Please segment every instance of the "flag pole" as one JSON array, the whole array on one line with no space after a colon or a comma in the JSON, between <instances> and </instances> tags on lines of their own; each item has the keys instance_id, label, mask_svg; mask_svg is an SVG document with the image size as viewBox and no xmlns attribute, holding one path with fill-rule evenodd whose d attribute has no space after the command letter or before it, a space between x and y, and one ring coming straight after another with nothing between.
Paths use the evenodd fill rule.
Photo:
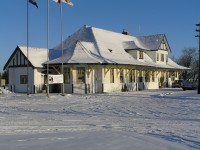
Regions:
<instances>
[{"instance_id":1,"label":"flag pole","mask_svg":"<svg viewBox=\"0 0 200 150\"><path fill-rule=\"evenodd\" d=\"M47 97L49 97L49 0L47 0Z\"/></svg>"},{"instance_id":2,"label":"flag pole","mask_svg":"<svg viewBox=\"0 0 200 150\"><path fill-rule=\"evenodd\" d=\"M29 95L29 1L27 0L27 95Z\"/></svg>"},{"instance_id":3,"label":"flag pole","mask_svg":"<svg viewBox=\"0 0 200 150\"><path fill-rule=\"evenodd\" d=\"M64 54L63 49L63 33L62 29L63 31L62 26L62 1L60 4L60 21L61 35L61 43L62 57L62 66L61 73L63 76L62 90L62 96L65 96L64 92L65 94L64 90L65 92L64 85L64 75L63 62L63 52Z\"/></svg>"}]
</instances>

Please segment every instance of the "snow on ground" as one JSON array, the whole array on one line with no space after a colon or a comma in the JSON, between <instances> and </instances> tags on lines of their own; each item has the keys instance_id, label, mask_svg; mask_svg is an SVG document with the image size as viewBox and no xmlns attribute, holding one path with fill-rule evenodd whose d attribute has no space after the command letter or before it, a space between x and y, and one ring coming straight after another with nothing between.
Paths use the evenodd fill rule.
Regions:
<instances>
[{"instance_id":1,"label":"snow on ground","mask_svg":"<svg viewBox=\"0 0 200 150\"><path fill-rule=\"evenodd\" d=\"M54 149L63 150L134 150L200 150L200 95L195 91L183 91L180 89L173 89L151 90L134 92L114 93L86 95L70 94L64 97L58 94L51 94L50 99L43 94L28 95L24 94L15 94L2 89L2 94L0 94L0 150L7 150L15 149L20 150L25 149L34 150L56 150Z\"/></svg>"}]
</instances>

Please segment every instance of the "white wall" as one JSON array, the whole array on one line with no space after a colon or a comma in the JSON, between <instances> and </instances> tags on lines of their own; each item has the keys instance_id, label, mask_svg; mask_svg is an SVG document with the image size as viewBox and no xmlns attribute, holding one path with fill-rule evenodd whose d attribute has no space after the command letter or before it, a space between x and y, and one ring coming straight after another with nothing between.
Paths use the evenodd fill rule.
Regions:
<instances>
[{"instance_id":1,"label":"white wall","mask_svg":"<svg viewBox=\"0 0 200 150\"><path fill-rule=\"evenodd\" d=\"M132 91L136 90L136 83L128 83L128 79L127 81L128 76L126 76L126 70L127 68L123 66L114 66L111 65L107 66L103 66L102 70L103 74L103 92L117 92L122 91L122 88L123 90L125 83L128 89L128 91ZM114 83L111 83L110 80L110 69L113 68L114 68ZM124 81L123 83L120 83L120 77L119 68L123 69ZM108 69L106 69L104 71L104 67ZM106 71L107 71L107 73L103 72Z\"/></svg>"},{"instance_id":2,"label":"white wall","mask_svg":"<svg viewBox=\"0 0 200 150\"><path fill-rule=\"evenodd\" d=\"M27 68L25 67L18 67L16 68L9 68L9 88L11 91L11 86L13 87L12 90L13 92L26 93L27 91L27 84L20 84L20 76L23 75L27 75ZM33 93L34 91L33 92L34 78L34 73L32 68L30 66L29 69L29 75L28 80L30 92Z\"/></svg>"},{"instance_id":3,"label":"white wall","mask_svg":"<svg viewBox=\"0 0 200 150\"><path fill-rule=\"evenodd\" d=\"M146 89L159 89L159 85L158 87L159 83L157 82L148 82L144 83L145 90Z\"/></svg>"},{"instance_id":4,"label":"white wall","mask_svg":"<svg viewBox=\"0 0 200 150\"><path fill-rule=\"evenodd\" d=\"M137 60L138 58L138 54L137 50L129 50L128 52L131 56Z\"/></svg>"},{"instance_id":5,"label":"white wall","mask_svg":"<svg viewBox=\"0 0 200 150\"><path fill-rule=\"evenodd\" d=\"M42 88L42 87L44 84L44 74L40 73L45 69L34 69L34 83L35 89L34 93L37 93L41 92Z\"/></svg>"},{"instance_id":6,"label":"white wall","mask_svg":"<svg viewBox=\"0 0 200 150\"><path fill-rule=\"evenodd\" d=\"M103 86L104 91L102 92L120 92L122 88L123 84L121 83L104 83Z\"/></svg>"},{"instance_id":7,"label":"white wall","mask_svg":"<svg viewBox=\"0 0 200 150\"><path fill-rule=\"evenodd\" d=\"M159 61L156 60L157 65L158 64L161 64L166 65L167 64L166 59L166 53L168 56L168 51L163 50L159 50L155 52L158 54L159 54ZM161 54L164 54L164 62L162 61L161 60Z\"/></svg>"},{"instance_id":8,"label":"white wall","mask_svg":"<svg viewBox=\"0 0 200 150\"><path fill-rule=\"evenodd\" d=\"M144 51L144 59L139 59L139 51L141 50L129 50L128 53L134 58L140 61L144 61L145 60L145 56L146 54L155 62L159 64L164 64L164 66L167 62L166 61L166 54L168 57L168 51L164 50L150 51L146 50L148 51ZM164 54L164 62L162 61L161 60L161 54ZM159 55L159 61L157 61L157 52Z\"/></svg>"}]
</instances>

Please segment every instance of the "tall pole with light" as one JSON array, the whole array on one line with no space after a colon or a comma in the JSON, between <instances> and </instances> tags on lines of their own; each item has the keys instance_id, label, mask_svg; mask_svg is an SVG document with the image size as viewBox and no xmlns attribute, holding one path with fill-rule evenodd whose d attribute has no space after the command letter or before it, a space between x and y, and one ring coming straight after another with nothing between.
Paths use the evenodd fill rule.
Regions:
<instances>
[{"instance_id":1,"label":"tall pole with light","mask_svg":"<svg viewBox=\"0 0 200 150\"><path fill-rule=\"evenodd\" d=\"M38 6L36 0L27 0L27 95L29 95L31 91L30 90L29 83L30 79L29 74L29 3L30 3L37 7L38 9Z\"/></svg>"},{"instance_id":2,"label":"tall pole with light","mask_svg":"<svg viewBox=\"0 0 200 150\"><path fill-rule=\"evenodd\" d=\"M61 73L63 75L63 79L62 88L61 87L62 91L62 96L65 96L65 92L64 81L64 65L63 67L64 63L64 59L63 56L64 58L63 54L64 56L63 43L63 28L62 13L62 3L60 3L60 22L61 36L61 43L62 57Z\"/></svg>"},{"instance_id":3,"label":"tall pole with light","mask_svg":"<svg viewBox=\"0 0 200 150\"><path fill-rule=\"evenodd\" d=\"M49 97L49 0L47 0L47 97Z\"/></svg>"},{"instance_id":4,"label":"tall pole with light","mask_svg":"<svg viewBox=\"0 0 200 150\"><path fill-rule=\"evenodd\" d=\"M65 92L64 81L64 66L63 68L64 62L64 58L63 54L64 56L63 43L63 33L62 29L63 27L62 12L62 3L65 3L69 5L73 6L73 3L69 0L52 0L60 4L60 23L61 37L61 44L62 56L61 60L62 58L61 73L63 76L63 80L61 88L62 90L62 96L65 96Z\"/></svg>"},{"instance_id":5,"label":"tall pole with light","mask_svg":"<svg viewBox=\"0 0 200 150\"><path fill-rule=\"evenodd\" d=\"M195 25L199 28L195 30L197 31L195 32L198 32L198 35L194 36L197 37L199 38L199 59L198 72L198 94L200 94L200 67L199 69L200 65L200 23Z\"/></svg>"},{"instance_id":6,"label":"tall pole with light","mask_svg":"<svg viewBox=\"0 0 200 150\"><path fill-rule=\"evenodd\" d=\"M29 95L29 78L30 80L29 75L29 1L27 0L27 95Z\"/></svg>"}]
</instances>

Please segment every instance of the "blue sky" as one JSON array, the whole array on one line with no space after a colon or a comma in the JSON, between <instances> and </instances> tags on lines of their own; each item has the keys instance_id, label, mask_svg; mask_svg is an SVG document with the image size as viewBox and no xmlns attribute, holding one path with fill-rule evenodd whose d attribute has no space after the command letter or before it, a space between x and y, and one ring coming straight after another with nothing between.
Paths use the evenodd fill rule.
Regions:
<instances>
[{"instance_id":1,"label":"blue sky","mask_svg":"<svg viewBox=\"0 0 200 150\"><path fill-rule=\"evenodd\" d=\"M200 22L200 0L123 0L72 0L74 6L72 7L68 5L63 5L63 35L64 39L75 32L84 25L88 25L109 30L116 32L121 32L124 28L134 36L142 35L165 34L172 50L171 56L178 57L181 53L181 49L189 47L198 47L198 40L194 36L196 35L195 28L196 30L195 24ZM22 45L26 46L26 33L27 35L26 23L27 7L26 0L15 0L11 1L1 1L0 10L0 71L2 71L4 65L12 53L15 49L17 45ZM29 45L33 47L46 47L46 21L46 13L47 11L46 0L37 0L39 8L38 9L30 3L29 8ZM50 48L56 46L60 41L60 12L59 5L50 0Z\"/></svg>"}]
</instances>

